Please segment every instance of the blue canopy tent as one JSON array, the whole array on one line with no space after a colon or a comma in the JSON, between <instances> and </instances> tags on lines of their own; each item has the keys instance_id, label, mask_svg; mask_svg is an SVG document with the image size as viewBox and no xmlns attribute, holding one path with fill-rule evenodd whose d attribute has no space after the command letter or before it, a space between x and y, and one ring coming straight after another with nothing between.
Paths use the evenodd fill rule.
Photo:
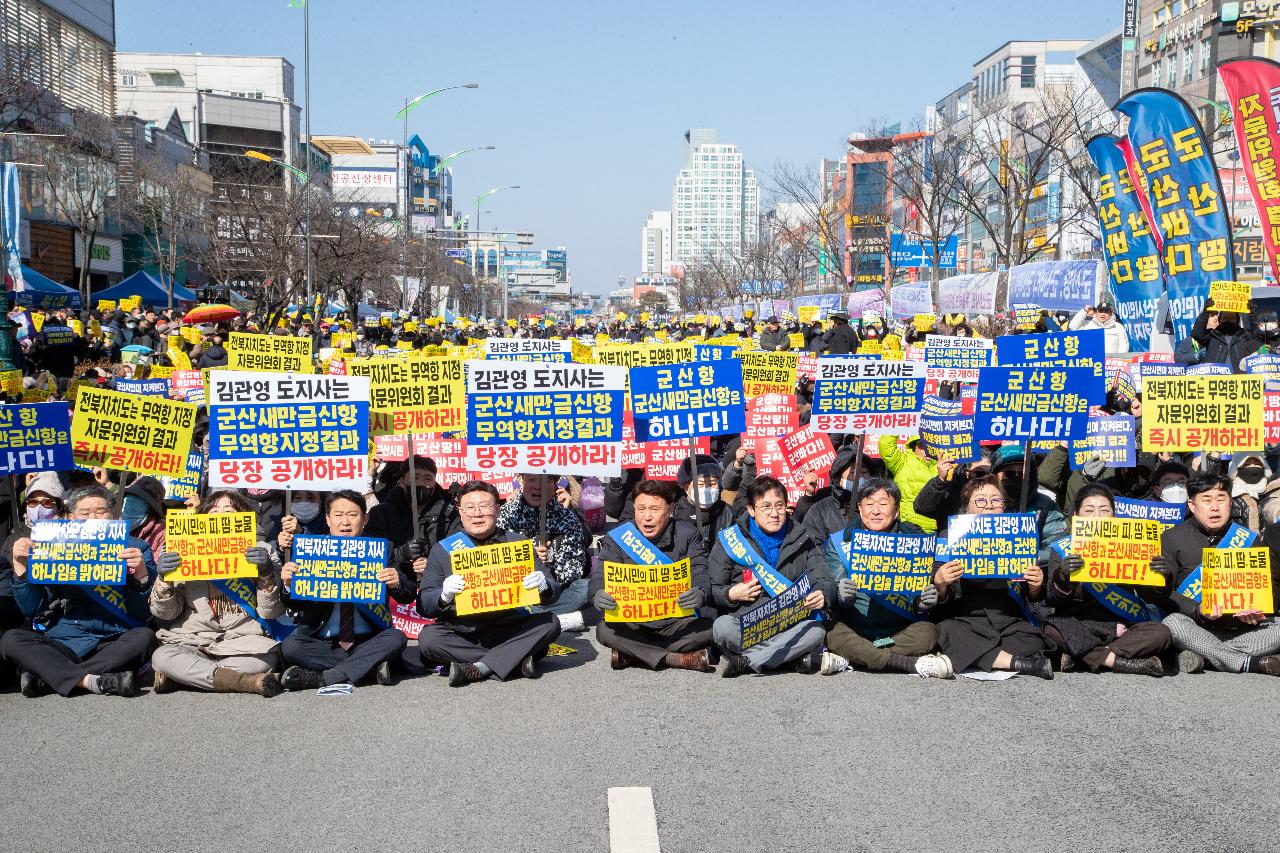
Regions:
<instances>
[{"instance_id":1,"label":"blue canopy tent","mask_svg":"<svg viewBox=\"0 0 1280 853\"><path fill-rule=\"evenodd\" d=\"M24 283L24 290L12 293L15 305L27 307L64 308L80 309L83 305L78 290L57 283L27 266L21 266Z\"/></svg>"},{"instance_id":2,"label":"blue canopy tent","mask_svg":"<svg viewBox=\"0 0 1280 853\"><path fill-rule=\"evenodd\" d=\"M102 299L113 300L118 303L120 299L138 296L143 304L158 308L168 307L169 299L167 287L145 270L140 270L117 284L104 290L91 294L91 303L96 306ZM197 302L196 294L188 288L175 283L173 297L175 304L183 302L193 304Z\"/></svg>"}]
</instances>

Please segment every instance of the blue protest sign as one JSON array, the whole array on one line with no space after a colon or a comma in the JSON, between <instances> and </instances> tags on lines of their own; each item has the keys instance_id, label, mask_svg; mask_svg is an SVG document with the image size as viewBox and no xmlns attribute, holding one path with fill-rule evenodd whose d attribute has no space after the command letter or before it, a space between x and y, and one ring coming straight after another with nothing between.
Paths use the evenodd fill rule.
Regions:
<instances>
[{"instance_id":1,"label":"blue protest sign","mask_svg":"<svg viewBox=\"0 0 1280 853\"><path fill-rule=\"evenodd\" d=\"M734 358L739 348L732 345L724 345L694 344L695 361L719 361Z\"/></svg>"},{"instance_id":2,"label":"blue protest sign","mask_svg":"<svg viewBox=\"0 0 1280 853\"><path fill-rule=\"evenodd\" d=\"M1223 363L1204 363L1185 367L1185 375L1193 376L1204 375L1231 375L1233 372L1230 365ZM1181 375L1181 372L1171 372L1162 375Z\"/></svg>"},{"instance_id":3,"label":"blue protest sign","mask_svg":"<svg viewBox=\"0 0 1280 853\"><path fill-rule=\"evenodd\" d=\"M1099 381L1103 378L1106 366L1105 333L1101 328L1088 330L998 337L996 341L997 363L1002 366L1083 367L1091 369Z\"/></svg>"},{"instance_id":4,"label":"blue protest sign","mask_svg":"<svg viewBox=\"0 0 1280 853\"><path fill-rule=\"evenodd\" d=\"M1241 366L1245 373L1269 376L1280 376L1280 355L1257 353L1247 357L1241 361Z\"/></svg>"},{"instance_id":5,"label":"blue protest sign","mask_svg":"<svg viewBox=\"0 0 1280 853\"><path fill-rule=\"evenodd\" d=\"M975 433L978 441L1018 441L1084 439L1086 435L1089 406L1102 404L1105 399L1105 386L1090 368L1028 367L991 367L980 370L975 411Z\"/></svg>"},{"instance_id":6,"label":"blue protest sign","mask_svg":"<svg viewBox=\"0 0 1280 853\"><path fill-rule=\"evenodd\" d=\"M167 379L150 379L138 380L121 378L115 380L115 391L146 396L168 397L169 383Z\"/></svg>"},{"instance_id":7,"label":"blue protest sign","mask_svg":"<svg viewBox=\"0 0 1280 853\"><path fill-rule=\"evenodd\" d=\"M726 360L631 368L629 376L631 401L637 442L643 442L737 433L746 430L742 362L732 358Z\"/></svg>"},{"instance_id":8,"label":"blue protest sign","mask_svg":"<svg viewBox=\"0 0 1280 853\"><path fill-rule=\"evenodd\" d=\"M1086 439L1072 442L1070 448L1070 469L1081 470L1090 459L1100 458L1106 467L1117 468L1135 467L1136 461L1135 418L1129 414L1087 418Z\"/></svg>"},{"instance_id":9,"label":"blue protest sign","mask_svg":"<svg viewBox=\"0 0 1280 853\"><path fill-rule=\"evenodd\" d=\"M61 471L75 468L70 441L70 411L66 402L0 405L0 474L31 473L42 471Z\"/></svg>"},{"instance_id":10,"label":"blue protest sign","mask_svg":"<svg viewBox=\"0 0 1280 853\"><path fill-rule=\"evenodd\" d=\"M851 534L849 549L849 576L855 580L859 589L876 596L906 595L912 598L932 582L936 538L931 535L891 534L855 529Z\"/></svg>"},{"instance_id":11,"label":"blue protest sign","mask_svg":"<svg viewBox=\"0 0 1280 853\"><path fill-rule=\"evenodd\" d=\"M974 437L975 418L971 415L939 416L923 415L920 422L920 435L929 453L934 459L950 461L960 464L976 462L982 457L981 447Z\"/></svg>"},{"instance_id":12,"label":"blue protest sign","mask_svg":"<svg viewBox=\"0 0 1280 853\"><path fill-rule=\"evenodd\" d=\"M1105 265L1095 260L1077 261L1046 261L1017 265L1009 268L1008 295L1008 307L1018 303L1029 303L1049 310L1074 312L1097 302L1100 281L1105 274Z\"/></svg>"},{"instance_id":13,"label":"blue protest sign","mask_svg":"<svg viewBox=\"0 0 1280 853\"><path fill-rule=\"evenodd\" d=\"M1019 579L1027 570L1035 565L1038 552L1038 537L1035 513L1009 514L955 515L948 520L946 554L948 560L960 560L964 565L966 579Z\"/></svg>"},{"instance_id":14,"label":"blue protest sign","mask_svg":"<svg viewBox=\"0 0 1280 853\"><path fill-rule=\"evenodd\" d=\"M1176 503L1167 503L1159 501L1147 501L1115 497L1115 517L1120 518L1128 518L1153 520L1172 525L1180 523L1184 520L1186 513L1186 504L1182 502Z\"/></svg>"},{"instance_id":15,"label":"blue protest sign","mask_svg":"<svg viewBox=\"0 0 1280 853\"><path fill-rule=\"evenodd\" d=\"M46 346L53 347L68 346L74 344L75 336L73 329L64 325L50 324L47 320L40 330L40 334L43 338Z\"/></svg>"},{"instance_id":16,"label":"blue protest sign","mask_svg":"<svg viewBox=\"0 0 1280 853\"><path fill-rule=\"evenodd\" d=\"M292 548L292 561L298 565L291 581L290 598L301 600L381 604L385 597L385 585L376 578L377 573L386 566L389 544L385 539L359 537L325 536L300 534L294 537Z\"/></svg>"},{"instance_id":17,"label":"blue protest sign","mask_svg":"<svg viewBox=\"0 0 1280 853\"><path fill-rule=\"evenodd\" d=\"M163 476L159 478L165 489L165 500L185 500L191 497L198 497L201 477L204 465L204 456L198 452L188 453L184 474L180 477L170 476Z\"/></svg>"},{"instance_id":18,"label":"blue protest sign","mask_svg":"<svg viewBox=\"0 0 1280 853\"><path fill-rule=\"evenodd\" d=\"M61 584L122 586L125 582L126 564L122 554L127 542L129 524L123 520L105 519L40 521L33 525L31 537L33 544L28 564L27 581L38 584Z\"/></svg>"},{"instance_id":19,"label":"blue protest sign","mask_svg":"<svg viewBox=\"0 0 1280 853\"><path fill-rule=\"evenodd\" d=\"M739 616L741 632L741 648L745 650L777 635L803 621L812 618L813 614L803 603L813 587L808 575L804 575L776 595L765 599Z\"/></svg>"}]
</instances>

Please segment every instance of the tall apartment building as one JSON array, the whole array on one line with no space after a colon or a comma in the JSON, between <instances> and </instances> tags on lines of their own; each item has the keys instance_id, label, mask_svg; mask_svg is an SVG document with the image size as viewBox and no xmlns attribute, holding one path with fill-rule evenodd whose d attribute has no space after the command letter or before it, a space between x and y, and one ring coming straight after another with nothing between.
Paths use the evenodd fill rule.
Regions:
<instances>
[{"instance_id":1,"label":"tall apartment building","mask_svg":"<svg viewBox=\"0 0 1280 853\"><path fill-rule=\"evenodd\" d=\"M740 256L758 239L759 190L754 173L745 166L743 155L734 144L719 143L714 129L690 129L685 134L684 161L675 181L671 214L671 260L681 264L711 259L730 260Z\"/></svg>"},{"instance_id":2,"label":"tall apartment building","mask_svg":"<svg viewBox=\"0 0 1280 853\"><path fill-rule=\"evenodd\" d=\"M671 260L671 211L652 211L642 229L640 272L645 275L666 275L667 265Z\"/></svg>"}]
</instances>

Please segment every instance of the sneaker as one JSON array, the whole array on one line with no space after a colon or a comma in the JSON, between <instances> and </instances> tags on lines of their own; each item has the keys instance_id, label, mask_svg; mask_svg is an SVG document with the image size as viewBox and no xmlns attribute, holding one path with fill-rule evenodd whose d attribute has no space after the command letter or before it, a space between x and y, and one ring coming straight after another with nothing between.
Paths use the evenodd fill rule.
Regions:
<instances>
[{"instance_id":1,"label":"sneaker","mask_svg":"<svg viewBox=\"0 0 1280 853\"><path fill-rule=\"evenodd\" d=\"M295 665L285 669L280 679L282 685L286 690L294 691L311 689L316 690L324 686L321 673Z\"/></svg>"},{"instance_id":2,"label":"sneaker","mask_svg":"<svg viewBox=\"0 0 1280 853\"><path fill-rule=\"evenodd\" d=\"M377 683L382 686L391 686L393 682L392 677L391 665L389 660L383 662L377 667L375 675Z\"/></svg>"},{"instance_id":3,"label":"sneaker","mask_svg":"<svg viewBox=\"0 0 1280 853\"><path fill-rule=\"evenodd\" d=\"M1018 674L1032 676L1048 680L1053 680L1053 671L1048 659L1042 653L1029 656L1014 656L1012 660L1012 670Z\"/></svg>"},{"instance_id":4,"label":"sneaker","mask_svg":"<svg viewBox=\"0 0 1280 853\"><path fill-rule=\"evenodd\" d=\"M99 676L98 684L100 692L104 695L113 695L123 697L132 697L137 695L133 671L124 671L123 672L109 673Z\"/></svg>"},{"instance_id":5,"label":"sneaker","mask_svg":"<svg viewBox=\"0 0 1280 853\"><path fill-rule=\"evenodd\" d=\"M1144 675L1158 678L1164 676L1164 666L1158 657L1148 657L1133 659L1121 658L1117 656L1112 668L1114 672L1122 674Z\"/></svg>"},{"instance_id":6,"label":"sneaker","mask_svg":"<svg viewBox=\"0 0 1280 853\"><path fill-rule=\"evenodd\" d=\"M451 663L449 667L449 686L458 687L485 679L486 675L480 671L475 664L467 663Z\"/></svg>"},{"instance_id":7,"label":"sneaker","mask_svg":"<svg viewBox=\"0 0 1280 853\"><path fill-rule=\"evenodd\" d=\"M561 630L567 632L584 632L586 628L583 616L580 611L573 611L573 612L557 615L557 619L560 624Z\"/></svg>"},{"instance_id":8,"label":"sneaker","mask_svg":"<svg viewBox=\"0 0 1280 853\"><path fill-rule=\"evenodd\" d=\"M632 659L616 649L611 649L610 664L612 670L623 670L630 667L633 663Z\"/></svg>"},{"instance_id":9,"label":"sneaker","mask_svg":"<svg viewBox=\"0 0 1280 853\"><path fill-rule=\"evenodd\" d=\"M915 667L916 674L923 678L934 678L945 679L952 678L954 674L952 663L947 655L939 654L929 654L918 657Z\"/></svg>"},{"instance_id":10,"label":"sneaker","mask_svg":"<svg viewBox=\"0 0 1280 853\"><path fill-rule=\"evenodd\" d=\"M741 655L727 653L724 654L720 672L721 677L729 678L748 673L752 671L749 663L746 657Z\"/></svg>"},{"instance_id":11,"label":"sneaker","mask_svg":"<svg viewBox=\"0 0 1280 853\"><path fill-rule=\"evenodd\" d=\"M1181 673L1188 674L1200 674L1204 672L1205 664L1204 658L1197 653L1189 650L1184 650L1179 652L1178 657L1178 668Z\"/></svg>"},{"instance_id":12,"label":"sneaker","mask_svg":"<svg viewBox=\"0 0 1280 853\"><path fill-rule=\"evenodd\" d=\"M48 690L47 686L39 677L32 673L23 670L20 675L20 689L21 695L27 698L35 698L43 694Z\"/></svg>"},{"instance_id":13,"label":"sneaker","mask_svg":"<svg viewBox=\"0 0 1280 853\"><path fill-rule=\"evenodd\" d=\"M160 694L172 692L177 689L177 683L161 672L155 671L153 677L153 693Z\"/></svg>"},{"instance_id":14,"label":"sneaker","mask_svg":"<svg viewBox=\"0 0 1280 853\"><path fill-rule=\"evenodd\" d=\"M1254 663L1257 672L1273 676L1280 676L1280 655L1273 654L1255 658Z\"/></svg>"},{"instance_id":15,"label":"sneaker","mask_svg":"<svg viewBox=\"0 0 1280 853\"><path fill-rule=\"evenodd\" d=\"M849 662L846 658L829 651L824 651L821 658L819 672L825 676L830 676L851 669Z\"/></svg>"},{"instance_id":16,"label":"sneaker","mask_svg":"<svg viewBox=\"0 0 1280 853\"><path fill-rule=\"evenodd\" d=\"M534 657L530 655L522 659L520 670L522 677L529 679L536 679L540 677Z\"/></svg>"}]
</instances>

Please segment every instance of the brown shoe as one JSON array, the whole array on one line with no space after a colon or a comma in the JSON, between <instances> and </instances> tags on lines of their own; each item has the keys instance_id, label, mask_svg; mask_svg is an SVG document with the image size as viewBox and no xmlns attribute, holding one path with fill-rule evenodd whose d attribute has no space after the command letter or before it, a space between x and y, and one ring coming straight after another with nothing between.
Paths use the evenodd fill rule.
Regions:
<instances>
[{"instance_id":1,"label":"brown shoe","mask_svg":"<svg viewBox=\"0 0 1280 853\"><path fill-rule=\"evenodd\" d=\"M680 656L680 662L677 668L701 672L713 672L714 670L710 663L710 658L708 650L704 649L699 651L690 653L686 653Z\"/></svg>"},{"instance_id":2,"label":"brown shoe","mask_svg":"<svg viewBox=\"0 0 1280 853\"><path fill-rule=\"evenodd\" d=\"M219 667L214 671L213 688L214 692L231 692L255 694L269 698L279 695L284 689L275 673L246 674L226 667Z\"/></svg>"},{"instance_id":3,"label":"brown shoe","mask_svg":"<svg viewBox=\"0 0 1280 853\"><path fill-rule=\"evenodd\" d=\"M611 658L610 665L613 670L623 670L633 665L633 660L616 649L611 650L611 651Z\"/></svg>"},{"instance_id":4,"label":"brown shoe","mask_svg":"<svg viewBox=\"0 0 1280 853\"><path fill-rule=\"evenodd\" d=\"M153 693L158 694L173 692L177 689L177 683L164 674L158 671L154 671L153 688Z\"/></svg>"}]
</instances>

